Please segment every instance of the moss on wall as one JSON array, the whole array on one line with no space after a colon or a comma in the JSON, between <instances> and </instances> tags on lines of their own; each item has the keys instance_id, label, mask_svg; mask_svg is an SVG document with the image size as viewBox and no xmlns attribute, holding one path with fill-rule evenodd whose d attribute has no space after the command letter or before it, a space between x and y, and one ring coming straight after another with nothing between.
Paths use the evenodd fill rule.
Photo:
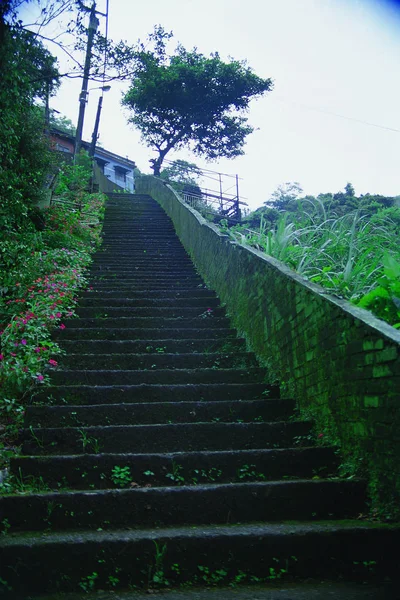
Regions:
<instances>
[{"instance_id":1,"label":"moss on wall","mask_svg":"<svg viewBox=\"0 0 400 600\"><path fill-rule=\"evenodd\" d=\"M295 395L302 413L313 417L328 441L336 436L342 448L344 464L348 474L363 473L368 476L372 507L384 514L393 516L400 505L400 333L368 312L334 296L330 296L320 287L307 281L276 260L257 251L237 244L181 201L174 191L160 180L151 176L141 176L137 181L137 193L147 193L157 200L171 218L181 241L208 285L215 290L225 304L235 326L262 363L268 367L272 378L278 378Z\"/></svg>"}]
</instances>

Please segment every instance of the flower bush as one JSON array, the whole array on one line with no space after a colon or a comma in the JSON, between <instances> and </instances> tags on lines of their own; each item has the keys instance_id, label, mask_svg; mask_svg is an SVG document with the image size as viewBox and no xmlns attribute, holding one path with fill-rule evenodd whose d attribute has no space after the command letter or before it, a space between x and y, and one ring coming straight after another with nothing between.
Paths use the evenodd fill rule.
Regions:
<instances>
[{"instance_id":1,"label":"flower bush","mask_svg":"<svg viewBox=\"0 0 400 600\"><path fill-rule=\"evenodd\" d=\"M43 229L37 232L31 222L17 232L6 232L0 246L0 434L3 446L11 443L21 422L27 395L37 387L49 383L49 374L58 364L57 358L62 352L57 343L52 340L52 331L56 328L63 329L68 326L67 319L74 316L78 291L88 285L84 274L91 261L91 254L100 244L101 223L104 210L104 195L89 193L80 194L80 208L74 210L68 209L60 202L43 211L40 216ZM75 185L79 177L73 180Z\"/></svg>"}]
</instances>

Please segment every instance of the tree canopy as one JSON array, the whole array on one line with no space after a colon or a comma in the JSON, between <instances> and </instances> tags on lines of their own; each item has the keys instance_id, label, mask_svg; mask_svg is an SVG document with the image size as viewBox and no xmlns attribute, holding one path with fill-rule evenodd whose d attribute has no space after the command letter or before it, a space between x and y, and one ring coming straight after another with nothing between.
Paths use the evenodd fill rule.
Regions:
<instances>
[{"instance_id":1,"label":"tree canopy","mask_svg":"<svg viewBox=\"0 0 400 600\"><path fill-rule=\"evenodd\" d=\"M166 42L173 36L158 26L149 38L154 47L149 50L143 44L138 50L134 64L134 74L130 88L123 98L122 104L133 112L129 120L141 132L143 141L157 152L157 157L151 161L155 175L159 175L164 158L172 149L189 148L196 154L211 160L221 157L232 158L242 154L246 136L253 131L244 115L248 108L251 99L259 97L272 89L272 79L261 79L244 62L231 59L227 62L222 61L218 53L211 54L208 58L195 49L188 51L180 44L172 55L167 54Z\"/></svg>"},{"instance_id":2,"label":"tree canopy","mask_svg":"<svg viewBox=\"0 0 400 600\"><path fill-rule=\"evenodd\" d=\"M16 227L40 198L48 171L50 159L47 142L43 137L44 120L41 112L35 104L35 100L44 98L54 92L58 84L58 72L55 58L49 53L34 35L15 24L11 26L4 21L8 11L3 7L0 17L1 44L0 51L0 70L2 74L0 81L0 104L2 111L2 125L0 133L0 228Z\"/></svg>"},{"instance_id":3,"label":"tree canopy","mask_svg":"<svg viewBox=\"0 0 400 600\"><path fill-rule=\"evenodd\" d=\"M201 189L198 181L202 174L201 169L194 163L179 159L173 161L160 172L160 177L171 185L179 192L190 193L196 195L201 196Z\"/></svg>"}]
</instances>

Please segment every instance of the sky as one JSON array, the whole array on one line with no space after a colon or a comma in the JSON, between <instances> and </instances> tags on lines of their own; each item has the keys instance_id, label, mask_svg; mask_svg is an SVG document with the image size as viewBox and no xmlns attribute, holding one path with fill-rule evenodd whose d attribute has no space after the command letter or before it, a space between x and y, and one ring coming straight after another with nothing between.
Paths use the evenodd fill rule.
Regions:
<instances>
[{"instance_id":1,"label":"sky","mask_svg":"<svg viewBox=\"0 0 400 600\"><path fill-rule=\"evenodd\" d=\"M109 0L109 38L133 43L146 37L157 23L174 32L174 43L180 42L188 49L195 47L204 54L218 51L222 59L246 59L256 74L274 80L274 90L250 104L249 123L257 129L247 139L244 155L233 160L222 160L210 163L185 151L167 155L170 160L178 158L195 162L201 167L240 176L240 195L245 198L252 210L261 206L279 185L293 181L299 182L305 194L341 191L349 181L353 184L357 195L369 193L393 196L400 195L400 72L400 2L385 0L203 0L153 0L147 3L128 0ZM134 160L141 171L150 172L149 160L154 154L141 142L139 133L127 124L128 113L119 103L130 82L112 82L112 89L104 95L100 127L100 142L104 148ZM65 79L50 105L77 124L78 98L82 81ZM85 117L84 139L90 140L100 91L91 89ZM22 21L29 22L34 12L34 4L26 4L21 12ZM48 49L58 56L61 68L66 66L65 58L49 43ZM104 12L107 0L97 0L97 8ZM104 33L105 19L100 17L100 28ZM232 185L232 180L225 180L225 191ZM88 89L99 87L95 81Z\"/></svg>"}]
</instances>

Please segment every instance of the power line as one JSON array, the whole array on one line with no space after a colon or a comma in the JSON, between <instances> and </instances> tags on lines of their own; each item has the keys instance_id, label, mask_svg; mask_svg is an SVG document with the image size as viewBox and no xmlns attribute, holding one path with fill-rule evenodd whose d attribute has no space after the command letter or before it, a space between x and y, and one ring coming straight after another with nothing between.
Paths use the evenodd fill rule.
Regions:
<instances>
[{"instance_id":1,"label":"power line","mask_svg":"<svg viewBox=\"0 0 400 600\"><path fill-rule=\"evenodd\" d=\"M321 107L317 107L308 105L277 96L274 96L274 98L280 101L289 103L302 108L334 116L366 125L398 133L400 133L400 129L385 126L367 121L353 117L350 117Z\"/></svg>"}]
</instances>

